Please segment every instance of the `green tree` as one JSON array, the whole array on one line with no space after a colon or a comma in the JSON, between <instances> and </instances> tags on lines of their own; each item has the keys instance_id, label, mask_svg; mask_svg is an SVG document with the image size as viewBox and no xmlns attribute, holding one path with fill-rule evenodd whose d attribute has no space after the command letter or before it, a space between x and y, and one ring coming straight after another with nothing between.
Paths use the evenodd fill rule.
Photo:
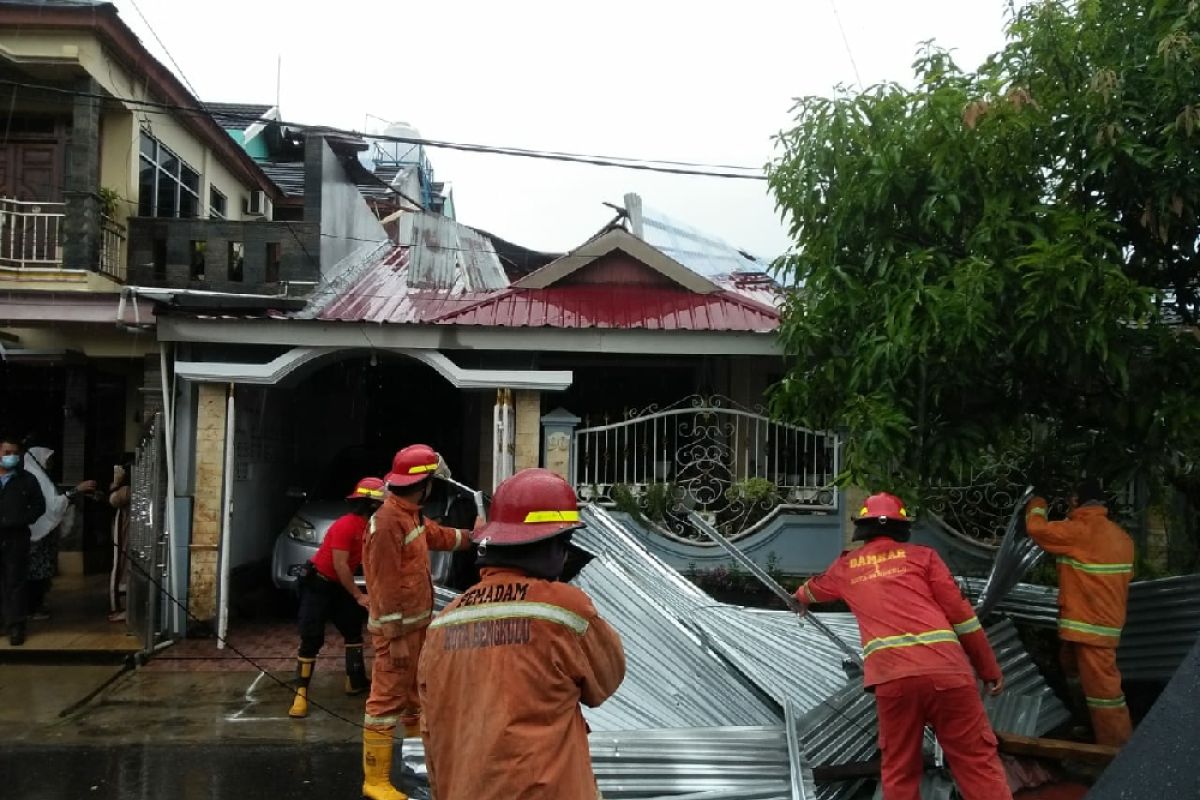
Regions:
<instances>
[{"instance_id":1,"label":"green tree","mask_svg":"<svg viewBox=\"0 0 1200 800\"><path fill-rule=\"evenodd\" d=\"M779 156L769 167L770 185L795 243L776 268L790 287L780 332L789 360L787 375L772 391L773 409L786 419L847 431L846 478L867 485L913 490L955 477L1004 451L1020 450L1032 481L1058 486L1083 467L1121 480L1140 473L1194 488L1200 445L1200 340L1196 337L1200 215L1200 7L1190 0L1036 0L1019 11L1010 8L1006 47L973 72L960 69L945 50L926 44L914 65L915 87L888 84L796 101L794 126L779 136Z\"/></svg>"}]
</instances>

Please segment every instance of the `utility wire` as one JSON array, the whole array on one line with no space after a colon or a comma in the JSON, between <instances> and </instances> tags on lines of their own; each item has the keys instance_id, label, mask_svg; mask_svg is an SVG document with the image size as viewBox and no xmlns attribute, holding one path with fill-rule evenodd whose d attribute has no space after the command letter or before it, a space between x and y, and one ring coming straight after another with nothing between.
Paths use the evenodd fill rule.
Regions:
<instances>
[{"instance_id":1,"label":"utility wire","mask_svg":"<svg viewBox=\"0 0 1200 800\"><path fill-rule=\"evenodd\" d=\"M171 62L180 78L193 95L198 98L199 94L186 76L176 60L138 5L136 0L129 0L129 1L155 40Z\"/></svg>"},{"instance_id":2,"label":"utility wire","mask_svg":"<svg viewBox=\"0 0 1200 800\"><path fill-rule=\"evenodd\" d=\"M596 155L457 142L421 138L370 134L347 129L279 121L280 125L306 131L310 130L356 138L425 146L430 148L556 161L670 174L731 179L764 181L768 178L759 167L699 164L695 162L684 162ZM212 115L206 109L62 88L3 79L1 85L54 94L76 97L90 97L103 100L113 100L145 108L154 108L172 112L197 115L212 119ZM742 170L742 172L731 172L727 170Z\"/></svg>"}]
</instances>

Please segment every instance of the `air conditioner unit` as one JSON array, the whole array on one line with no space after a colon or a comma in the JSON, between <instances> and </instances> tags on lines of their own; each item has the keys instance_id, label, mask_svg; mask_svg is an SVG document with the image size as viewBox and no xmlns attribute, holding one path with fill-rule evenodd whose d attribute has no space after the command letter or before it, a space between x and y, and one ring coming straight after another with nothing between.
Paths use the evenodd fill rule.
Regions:
<instances>
[{"instance_id":1,"label":"air conditioner unit","mask_svg":"<svg viewBox=\"0 0 1200 800\"><path fill-rule=\"evenodd\" d=\"M245 213L249 216L270 217L272 210L271 202L267 197L265 191L252 191L247 199Z\"/></svg>"}]
</instances>

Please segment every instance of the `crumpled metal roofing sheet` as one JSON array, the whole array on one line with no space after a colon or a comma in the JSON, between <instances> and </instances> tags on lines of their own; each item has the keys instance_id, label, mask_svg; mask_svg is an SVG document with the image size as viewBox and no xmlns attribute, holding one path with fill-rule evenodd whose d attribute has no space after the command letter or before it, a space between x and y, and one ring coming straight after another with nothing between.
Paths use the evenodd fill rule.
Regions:
<instances>
[{"instance_id":1,"label":"crumpled metal roofing sheet","mask_svg":"<svg viewBox=\"0 0 1200 800\"><path fill-rule=\"evenodd\" d=\"M772 724L781 722L778 709L706 650L698 639L679 622L678 609L660 605L634 578L606 559L591 562L572 582L590 596L600 614L620 633L625 650L627 667L625 680L614 696L599 707L584 709L585 716L594 731L650 728Z\"/></svg>"},{"instance_id":2,"label":"crumpled metal roofing sheet","mask_svg":"<svg viewBox=\"0 0 1200 800\"><path fill-rule=\"evenodd\" d=\"M588 737L592 763L602 795L608 800L811 800L816 797L809 770L790 754L786 731L782 725L622 731L593 733ZM418 739L406 741L401 754L406 772L427 780L423 743ZM795 772L800 772L798 790L793 792L792 779Z\"/></svg>"},{"instance_id":3,"label":"crumpled metal roofing sheet","mask_svg":"<svg viewBox=\"0 0 1200 800\"><path fill-rule=\"evenodd\" d=\"M675 800L714 800L749 798L789 800L793 797L791 782L793 767L784 726L718 727L677 730L628 731L590 734L589 740L593 766L604 797L608 800L632 800L636 798L671 798ZM810 777L802 778L798 796L809 799L815 796Z\"/></svg>"},{"instance_id":4,"label":"crumpled metal roofing sheet","mask_svg":"<svg viewBox=\"0 0 1200 800\"><path fill-rule=\"evenodd\" d=\"M1127 617L1118 651L1118 663L1124 677L1137 680L1165 680L1173 674L1200 636L1200 575L1193 574L1136 582L1130 584ZM1024 622L1048 628L1057 627L1057 588L1018 583L996 606L997 610ZM981 579L961 579L973 595L982 589Z\"/></svg>"},{"instance_id":5,"label":"crumpled metal roofing sheet","mask_svg":"<svg viewBox=\"0 0 1200 800\"><path fill-rule=\"evenodd\" d=\"M730 606L713 606L698 610L689 621L703 633L708 644L782 706L786 702L792 702L800 714L807 713L841 688L847 679L841 665L844 657L842 651L811 625L807 625L792 612L746 609ZM856 648L861 647L857 624L852 615L823 613L819 617L847 643Z\"/></svg>"}]
</instances>

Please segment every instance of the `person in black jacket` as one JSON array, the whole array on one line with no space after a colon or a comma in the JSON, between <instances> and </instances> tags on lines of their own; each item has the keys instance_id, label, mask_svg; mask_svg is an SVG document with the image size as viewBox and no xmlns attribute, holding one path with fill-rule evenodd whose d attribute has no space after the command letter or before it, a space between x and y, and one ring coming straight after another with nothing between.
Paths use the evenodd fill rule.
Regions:
<instances>
[{"instance_id":1,"label":"person in black jacket","mask_svg":"<svg viewBox=\"0 0 1200 800\"><path fill-rule=\"evenodd\" d=\"M0 438L0 603L5 627L8 631L11 646L21 646L25 639L26 607L25 587L31 542L30 526L42 516L46 509L44 496L36 478L22 468L22 448L18 438L2 434Z\"/></svg>"}]
</instances>

